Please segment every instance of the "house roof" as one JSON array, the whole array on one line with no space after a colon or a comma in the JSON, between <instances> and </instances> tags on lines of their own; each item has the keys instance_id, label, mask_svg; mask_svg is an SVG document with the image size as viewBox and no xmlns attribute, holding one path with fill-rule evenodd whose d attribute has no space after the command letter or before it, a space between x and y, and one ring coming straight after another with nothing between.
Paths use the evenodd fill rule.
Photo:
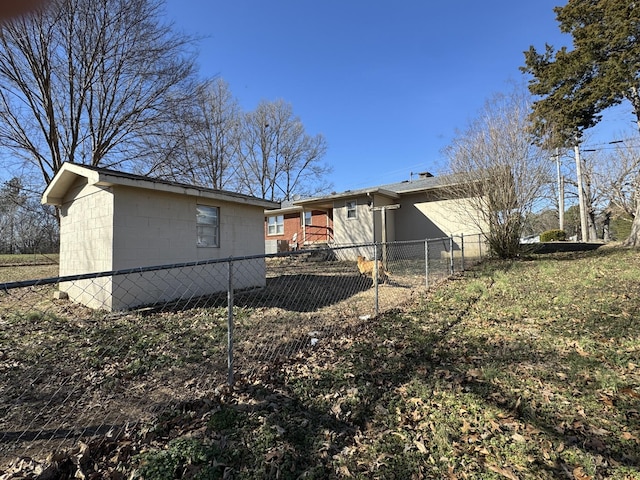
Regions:
<instances>
[{"instance_id":1,"label":"house roof","mask_svg":"<svg viewBox=\"0 0 640 480\"><path fill-rule=\"evenodd\" d=\"M406 194L448 187L467 182L469 179L468 175L454 174L449 174L449 175L421 177L415 180L409 180L385 185L381 187L400 194Z\"/></svg>"},{"instance_id":2,"label":"house roof","mask_svg":"<svg viewBox=\"0 0 640 480\"><path fill-rule=\"evenodd\" d=\"M107 187L115 185L179 194L256 206L264 208L278 208L278 203L234 192L206 188L148 177L104 168L65 162L45 190L42 196L41 203L60 206L68 190L78 178L85 177L90 185L94 185Z\"/></svg>"},{"instance_id":3,"label":"house roof","mask_svg":"<svg viewBox=\"0 0 640 480\"><path fill-rule=\"evenodd\" d=\"M280 203L280 208L276 209L265 209L265 215L272 215L276 214L280 215L283 214L298 213L303 211L305 209L300 205L296 205L293 201L285 200Z\"/></svg>"},{"instance_id":4,"label":"house roof","mask_svg":"<svg viewBox=\"0 0 640 480\"><path fill-rule=\"evenodd\" d=\"M440 176L425 176L418 179L353 190L348 190L338 193L334 192L326 196L312 197L306 198L291 202L287 207L283 204L282 209L291 209L292 206L316 206L324 208L329 208L333 201L343 199L359 197L376 194L384 196L394 200L400 198L401 195L406 194L428 191L448 187L468 181L468 177L463 176L459 174L452 174Z\"/></svg>"},{"instance_id":5,"label":"house roof","mask_svg":"<svg viewBox=\"0 0 640 480\"><path fill-rule=\"evenodd\" d=\"M399 197L398 193L381 187L373 187L354 190L347 190L343 192L330 194L326 196L301 199L293 203L298 205L302 205L338 199L358 197L365 195L377 194L394 199L400 198Z\"/></svg>"}]
</instances>

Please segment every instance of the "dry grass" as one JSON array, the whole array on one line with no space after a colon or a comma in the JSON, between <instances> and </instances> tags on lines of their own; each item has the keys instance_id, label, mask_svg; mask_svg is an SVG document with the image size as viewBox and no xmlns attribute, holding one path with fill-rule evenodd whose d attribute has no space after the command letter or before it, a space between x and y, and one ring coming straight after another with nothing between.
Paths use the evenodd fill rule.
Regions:
<instances>
[{"instance_id":1,"label":"dry grass","mask_svg":"<svg viewBox=\"0 0 640 480\"><path fill-rule=\"evenodd\" d=\"M361 295L372 295L372 288L363 289L330 306L343 313L332 336L318 336L318 343L287 358L277 357L253 369L251 376L240 376L234 389L193 374L207 364L224 339L224 312L211 307L169 314L86 320L83 324L62 324L60 318L46 318L35 330L26 323L14 326L29 337L20 344L23 358L51 344L51 360L71 359L62 366L80 365L92 403L81 404L90 411L108 406L109 381L117 386L111 401L131 389L141 398L153 399L153 394L176 395L156 417L149 411L139 414L148 421L127 425L107 436L101 430L93 439L60 455L48 470L62 478L71 475L155 478L269 478L600 479L640 479L640 295L640 256L636 250L603 249L585 254L562 254L502 263L489 263L406 301L403 306L370 321L347 313ZM285 339L297 338L296 329L308 336L308 323L278 323L295 308L272 310L267 297L238 306L238 329L261 326ZM42 465L23 460L6 471L33 478ZM297 320L318 314L298 308ZM0 341L18 341L11 334ZM175 376L161 377L170 370Z\"/></svg>"}]
</instances>

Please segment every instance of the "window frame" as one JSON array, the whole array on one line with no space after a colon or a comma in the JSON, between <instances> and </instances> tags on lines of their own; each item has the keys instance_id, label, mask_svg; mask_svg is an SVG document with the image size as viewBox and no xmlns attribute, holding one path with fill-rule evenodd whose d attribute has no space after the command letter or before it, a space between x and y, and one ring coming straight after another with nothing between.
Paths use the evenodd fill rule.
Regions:
<instances>
[{"instance_id":1,"label":"window frame","mask_svg":"<svg viewBox=\"0 0 640 480\"><path fill-rule=\"evenodd\" d=\"M345 202L346 212L346 216L347 220L357 219L358 215L357 214L357 205L358 205L356 200L351 200L353 201L347 201ZM350 215L351 212L353 212L353 215ZM353 204L353 207L349 206Z\"/></svg>"},{"instance_id":2,"label":"window frame","mask_svg":"<svg viewBox=\"0 0 640 480\"><path fill-rule=\"evenodd\" d=\"M198 248L220 248L220 207L216 206L196 204L196 244ZM211 238L211 242L204 241ZM213 233L204 233L208 230ZM208 219L212 219L212 221L204 221Z\"/></svg>"},{"instance_id":3,"label":"window frame","mask_svg":"<svg viewBox=\"0 0 640 480\"><path fill-rule=\"evenodd\" d=\"M267 215L267 236L279 236L284 235L284 214L278 215ZM278 218L281 218L281 222L278 222ZM272 233L272 227L274 227L274 231ZM282 227L280 232L278 227ZM270 220L275 219L273 223Z\"/></svg>"},{"instance_id":4,"label":"window frame","mask_svg":"<svg viewBox=\"0 0 640 480\"><path fill-rule=\"evenodd\" d=\"M308 210L303 212L303 214L301 218L301 225L304 226L312 226L312 220L313 216L311 210Z\"/></svg>"}]
</instances>

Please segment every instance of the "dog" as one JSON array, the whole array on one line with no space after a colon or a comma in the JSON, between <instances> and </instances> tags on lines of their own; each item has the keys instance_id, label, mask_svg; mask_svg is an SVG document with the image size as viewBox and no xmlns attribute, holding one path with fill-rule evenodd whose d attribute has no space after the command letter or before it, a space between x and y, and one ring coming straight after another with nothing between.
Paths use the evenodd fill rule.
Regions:
<instances>
[{"instance_id":1,"label":"dog","mask_svg":"<svg viewBox=\"0 0 640 480\"><path fill-rule=\"evenodd\" d=\"M357 258L357 266L361 276L369 275L374 279L375 261L371 260L367 260L366 257L359 255ZM390 276L389 272L386 271L383 264L382 260L377 260L378 278L385 282Z\"/></svg>"}]
</instances>

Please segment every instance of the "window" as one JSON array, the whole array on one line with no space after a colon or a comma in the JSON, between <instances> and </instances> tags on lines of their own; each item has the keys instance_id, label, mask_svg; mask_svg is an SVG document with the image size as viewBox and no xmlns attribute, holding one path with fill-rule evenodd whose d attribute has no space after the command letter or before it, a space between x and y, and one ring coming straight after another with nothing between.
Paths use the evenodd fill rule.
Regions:
<instances>
[{"instance_id":1,"label":"window","mask_svg":"<svg viewBox=\"0 0 640 480\"><path fill-rule=\"evenodd\" d=\"M304 226L308 226L312 225L312 212L310 211L305 211L304 213L303 224Z\"/></svg>"},{"instance_id":2,"label":"window","mask_svg":"<svg viewBox=\"0 0 640 480\"><path fill-rule=\"evenodd\" d=\"M356 208L357 204L356 201L348 201L346 202L347 214L347 218L349 219L353 219L357 218L357 212Z\"/></svg>"},{"instance_id":3,"label":"window","mask_svg":"<svg viewBox=\"0 0 640 480\"><path fill-rule=\"evenodd\" d=\"M219 229L220 225L219 220L219 208L210 206L196 205L197 247L219 247Z\"/></svg>"},{"instance_id":4,"label":"window","mask_svg":"<svg viewBox=\"0 0 640 480\"><path fill-rule=\"evenodd\" d=\"M268 219L268 232L267 230L268 235L280 235L284 234L284 215L278 215L276 216L269 216Z\"/></svg>"}]
</instances>

